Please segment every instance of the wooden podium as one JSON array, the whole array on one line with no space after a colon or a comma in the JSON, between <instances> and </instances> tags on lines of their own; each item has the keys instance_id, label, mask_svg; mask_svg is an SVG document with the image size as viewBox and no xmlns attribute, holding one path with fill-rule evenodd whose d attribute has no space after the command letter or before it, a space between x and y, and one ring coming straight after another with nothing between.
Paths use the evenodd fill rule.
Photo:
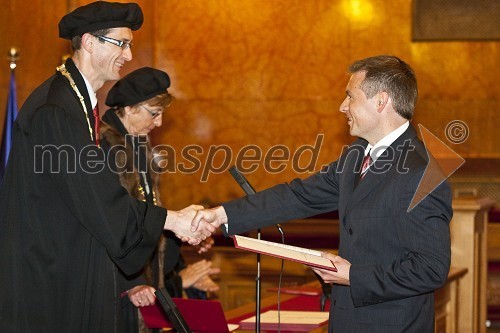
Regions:
<instances>
[{"instance_id":1,"label":"wooden podium","mask_svg":"<svg viewBox=\"0 0 500 333\"><path fill-rule=\"evenodd\" d=\"M469 199L453 199L453 205L454 215L450 225L452 254L451 266L467 268L468 272L461 279L458 290L457 325L457 332L486 333L486 308L487 302L486 298L487 276L487 224L488 210L494 205L494 201L488 198L471 198Z\"/></svg>"}]
</instances>

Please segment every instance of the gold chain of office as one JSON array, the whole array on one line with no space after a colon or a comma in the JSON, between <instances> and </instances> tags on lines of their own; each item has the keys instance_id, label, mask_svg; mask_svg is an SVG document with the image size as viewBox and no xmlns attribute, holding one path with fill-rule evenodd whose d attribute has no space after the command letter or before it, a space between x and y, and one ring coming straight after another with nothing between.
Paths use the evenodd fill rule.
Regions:
<instances>
[{"instance_id":1,"label":"gold chain of office","mask_svg":"<svg viewBox=\"0 0 500 333\"><path fill-rule=\"evenodd\" d=\"M86 120L87 122L90 135L91 141L94 141L93 135L93 131L91 126L87 110L84 99L70 74L67 70L64 63L63 65L57 67L56 70L62 74L68 81L69 82L71 87L76 94L79 99L85 114Z\"/></svg>"},{"instance_id":2,"label":"gold chain of office","mask_svg":"<svg viewBox=\"0 0 500 333\"><path fill-rule=\"evenodd\" d=\"M78 97L82 106L87 122L90 135L92 141L94 141L93 136L93 132L88 115L88 112L84 101L84 97L82 96L71 75L67 70L64 63L62 65L57 67L56 70L62 74L68 81L69 82L71 87L74 91ZM142 196L145 198L145 192L142 186L139 186L138 189ZM153 188L153 201L156 206L157 201L154 189Z\"/></svg>"}]
</instances>

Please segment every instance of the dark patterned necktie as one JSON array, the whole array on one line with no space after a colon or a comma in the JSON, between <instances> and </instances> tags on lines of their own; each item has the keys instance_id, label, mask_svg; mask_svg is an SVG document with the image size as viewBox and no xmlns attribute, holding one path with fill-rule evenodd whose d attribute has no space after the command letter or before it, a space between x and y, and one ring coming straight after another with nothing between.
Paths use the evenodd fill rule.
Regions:
<instances>
[{"instance_id":1,"label":"dark patterned necktie","mask_svg":"<svg viewBox=\"0 0 500 333\"><path fill-rule=\"evenodd\" d=\"M97 103L95 107L93 110L94 120L95 124L94 128L95 142L98 147L100 146L99 142L100 132L100 127L99 108Z\"/></svg>"},{"instance_id":2,"label":"dark patterned necktie","mask_svg":"<svg viewBox=\"0 0 500 333\"><path fill-rule=\"evenodd\" d=\"M372 159L370 154L371 150L370 150L363 160L360 175L360 180L362 180L366 174L369 167L372 163Z\"/></svg>"}]
</instances>

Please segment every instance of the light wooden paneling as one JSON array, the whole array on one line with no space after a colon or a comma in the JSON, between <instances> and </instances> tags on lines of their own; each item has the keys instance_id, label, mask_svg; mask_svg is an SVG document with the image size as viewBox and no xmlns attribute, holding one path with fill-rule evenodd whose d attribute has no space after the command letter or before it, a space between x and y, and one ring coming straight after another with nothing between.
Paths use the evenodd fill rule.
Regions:
<instances>
[{"instance_id":1,"label":"light wooden paneling","mask_svg":"<svg viewBox=\"0 0 500 333\"><path fill-rule=\"evenodd\" d=\"M486 198L472 198L468 199L457 199L453 201L453 205L454 215L450 225L451 247L452 254L451 263L452 267L468 268L468 273L461 279L458 298L459 302L458 315L458 332L484 333L486 330L485 322L486 324L487 302L486 298L487 280L487 249L488 229L487 212L494 204L493 200Z\"/></svg>"}]
</instances>

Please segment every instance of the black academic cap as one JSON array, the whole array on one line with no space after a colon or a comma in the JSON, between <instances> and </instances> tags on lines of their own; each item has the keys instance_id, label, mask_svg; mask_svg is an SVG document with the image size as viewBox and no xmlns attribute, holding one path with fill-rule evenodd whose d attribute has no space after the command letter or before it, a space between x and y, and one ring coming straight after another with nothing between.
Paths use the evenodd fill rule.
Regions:
<instances>
[{"instance_id":1,"label":"black academic cap","mask_svg":"<svg viewBox=\"0 0 500 333\"><path fill-rule=\"evenodd\" d=\"M167 73L160 70L148 67L143 67L132 72L120 79L110 90L106 99L106 105L113 107L121 107L134 105L152 98L160 94L166 93L169 86L170 88L170 79Z\"/></svg>"},{"instance_id":2,"label":"black academic cap","mask_svg":"<svg viewBox=\"0 0 500 333\"><path fill-rule=\"evenodd\" d=\"M127 27L134 31L140 28L143 22L143 14L141 9L137 3L118 3L102 1L97 1L78 8L63 17L59 23L59 38L71 39L75 36L83 35L85 33L92 32L97 30L121 27Z\"/></svg>"}]
</instances>

